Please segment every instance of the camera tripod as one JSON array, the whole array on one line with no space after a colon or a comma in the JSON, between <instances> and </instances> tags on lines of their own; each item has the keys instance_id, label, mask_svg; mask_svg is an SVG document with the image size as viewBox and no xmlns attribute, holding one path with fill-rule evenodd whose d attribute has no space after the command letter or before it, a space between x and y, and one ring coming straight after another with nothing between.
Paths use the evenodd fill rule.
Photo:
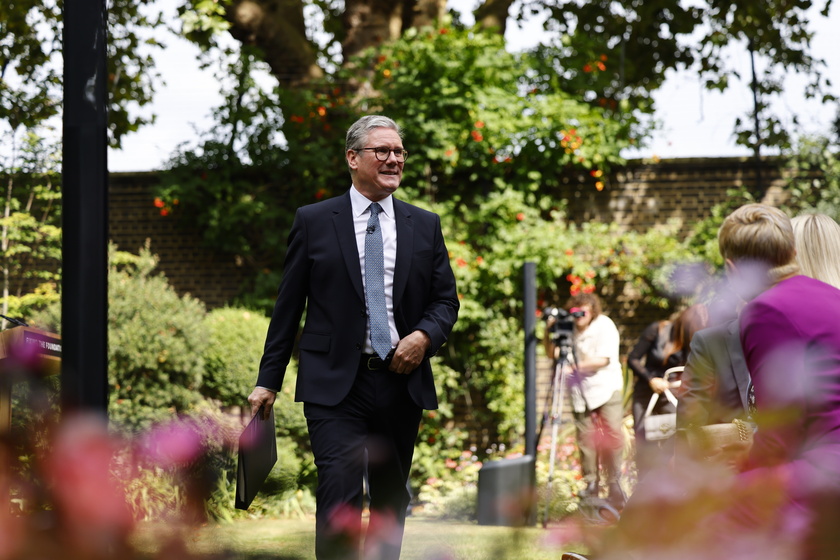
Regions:
<instances>
[{"instance_id":1,"label":"camera tripod","mask_svg":"<svg viewBox=\"0 0 840 560\"><path fill-rule=\"evenodd\" d=\"M543 529L547 526L552 493L552 486L554 477L557 443L559 428L562 421L562 411L565 398L565 390L567 382L567 371L569 367L577 367L577 361L570 333L566 332L557 332L553 341L555 345L554 370L549 394L551 398L550 406L545 409L543 422L539 433L538 442L541 437L543 428L550 418L551 424L551 439L549 459L549 469L546 490L546 494L543 519Z\"/></svg>"},{"instance_id":2,"label":"camera tripod","mask_svg":"<svg viewBox=\"0 0 840 560\"><path fill-rule=\"evenodd\" d=\"M554 370L549 395L551 399L550 407L546 407L543 420L538 437L538 442L541 438L543 429L550 417L551 425L551 440L549 454L549 468L543 518L542 522L543 528L547 527L551 502L559 429L562 422L562 414L564 402L566 397L565 390L567 383L567 370L572 369L577 369L577 359L571 337L571 333L562 331L555 334L553 341L556 347L554 362ZM620 514L613 506L606 501L596 496L587 496L581 500L580 508L582 513L593 521L602 523L617 521ZM596 459L596 465L600 464Z\"/></svg>"}]
</instances>

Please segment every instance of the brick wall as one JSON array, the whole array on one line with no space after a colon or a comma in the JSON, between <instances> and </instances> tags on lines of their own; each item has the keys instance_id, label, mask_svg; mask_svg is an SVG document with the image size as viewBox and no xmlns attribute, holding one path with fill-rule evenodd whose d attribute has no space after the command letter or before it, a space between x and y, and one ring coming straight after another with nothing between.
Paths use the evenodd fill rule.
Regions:
<instances>
[{"instance_id":1,"label":"brick wall","mask_svg":"<svg viewBox=\"0 0 840 560\"><path fill-rule=\"evenodd\" d=\"M654 162L645 160L630 161L625 167L615 171L607 182L607 188L600 192L591 187L584 190L570 189L566 195L569 201L569 215L577 221L595 221L614 222L627 230L644 231L654 226L667 224L670 219L678 219L682 226L681 235L687 234L695 222L707 216L711 208L725 199L730 189L756 191L756 183L760 180L763 186L759 198L767 194L767 202L774 203L779 195L780 174L773 160L765 162L759 169L751 158L687 158Z\"/></svg>"},{"instance_id":2,"label":"brick wall","mask_svg":"<svg viewBox=\"0 0 840 560\"><path fill-rule=\"evenodd\" d=\"M634 160L614 172L607 182L607 188L600 192L590 187L579 189L575 187L579 182L570 177L568 191L562 194L569 202L569 216L577 222L592 221L614 222L630 230L643 231L677 218L681 225L681 235L688 233L695 222L707 216L711 208L726 199L728 189L754 189L756 181L756 165L750 158L711 158L707 159L679 159L658 161ZM199 233L178 223L177 218L161 216L154 206L151 190L157 180L154 172L142 173L111 173L110 178L110 232L112 240L122 249L135 252L150 238L152 251L160 256L162 269L180 293L188 292L202 300L211 308L221 305L238 292L243 278L242 270L232 257L217 255L202 246ZM762 191L770 204L778 201L780 177L778 170L769 162L758 170L762 181L766 186Z\"/></svg>"},{"instance_id":3,"label":"brick wall","mask_svg":"<svg viewBox=\"0 0 840 560\"><path fill-rule=\"evenodd\" d=\"M778 203L780 176L772 160L758 168L750 158L699 158L655 161L634 160L612 174L607 181L607 188L600 192L590 187L579 189L574 186L582 182L570 176L568 192L561 193L569 202L569 217L577 222L596 221L614 222L629 230L643 231L677 218L681 224L680 235L686 235L698 220L706 217L713 206L723 201L731 188L755 190L757 177L765 186L760 194L770 203ZM199 233L170 216L162 217L154 206L151 190L156 180L156 173L115 173L110 175L110 237L121 249L136 252L149 238L152 252L159 256L161 269L179 293L189 293L205 302L210 309L223 305L240 292L245 276L233 257L217 254L203 246ZM660 309L640 304L632 293L621 293L605 303L606 311L617 323L622 333L623 354L647 324L662 317Z\"/></svg>"},{"instance_id":4,"label":"brick wall","mask_svg":"<svg viewBox=\"0 0 840 560\"><path fill-rule=\"evenodd\" d=\"M158 270L163 272L179 294L189 294L201 300L211 309L222 306L239 293L245 277L243 269L239 267L233 257L216 253L203 245L200 234L196 229L187 227L176 218L160 216L160 210L153 205L154 198L150 191L157 181L156 172L144 173L111 173L109 188L110 205L109 228L110 237L120 250L136 253L149 241L151 252L159 257L160 261Z\"/></svg>"}]
</instances>

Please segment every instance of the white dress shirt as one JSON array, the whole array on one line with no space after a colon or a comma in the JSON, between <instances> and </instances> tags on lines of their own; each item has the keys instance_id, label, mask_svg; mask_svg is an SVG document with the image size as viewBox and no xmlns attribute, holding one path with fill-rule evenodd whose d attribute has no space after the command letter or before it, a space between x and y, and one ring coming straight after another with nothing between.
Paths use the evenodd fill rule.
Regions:
<instances>
[{"instance_id":1,"label":"white dress shirt","mask_svg":"<svg viewBox=\"0 0 840 560\"><path fill-rule=\"evenodd\" d=\"M382 209L379 215L379 219L383 242L385 297L392 348L396 346L399 340L393 312L393 293L394 277L397 249L396 223L394 209L393 199L390 195L384 199L378 202ZM350 190L354 228L362 275L363 287L365 283L365 238L367 234L367 224L370 217L369 205L373 203L352 186ZM370 340L370 328L369 320L366 329L366 339L364 352L374 354ZM370 314L368 309L368 318Z\"/></svg>"}]
</instances>

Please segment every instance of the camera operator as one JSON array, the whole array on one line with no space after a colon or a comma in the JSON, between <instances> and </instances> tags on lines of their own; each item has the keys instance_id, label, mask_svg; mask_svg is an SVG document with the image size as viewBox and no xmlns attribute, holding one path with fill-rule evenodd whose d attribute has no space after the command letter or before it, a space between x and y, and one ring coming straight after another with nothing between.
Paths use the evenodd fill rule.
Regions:
<instances>
[{"instance_id":1,"label":"camera operator","mask_svg":"<svg viewBox=\"0 0 840 560\"><path fill-rule=\"evenodd\" d=\"M594 294L581 293L570 298L566 305L569 313L547 314L545 343L547 354L558 362L566 328L570 327L574 359L564 361L564 374L569 390L575 422L583 476L586 486L580 497L597 498L599 494L598 472L599 460L605 471L609 502L618 509L623 508L626 498L619 483L620 478L623 443L621 428L624 411L622 396L623 390L623 376L619 356L619 333L613 321L601 312L600 299Z\"/></svg>"}]
</instances>

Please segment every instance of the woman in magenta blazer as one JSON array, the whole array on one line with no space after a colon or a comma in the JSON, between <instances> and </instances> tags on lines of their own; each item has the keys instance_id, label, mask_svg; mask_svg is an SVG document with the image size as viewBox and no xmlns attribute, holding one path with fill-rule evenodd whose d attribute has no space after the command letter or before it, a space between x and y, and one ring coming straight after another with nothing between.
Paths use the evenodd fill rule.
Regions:
<instances>
[{"instance_id":1,"label":"woman in magenta blazer","mask_svg":"<svg viewBox=\"0 0 840 560\"><path fill-rule=\"evenodd\" d=\"M727 217L719 232L719 243L730 277L734 277L742 296L749 301L740 317L740 337L744 355L754 388L757 429L745 472L741 476L745 484L761 479L776 481L784 496L780 529L802 532L803 558L835 557L838 543L828 536L835 533L840 517L840 290L818 280L798 274L793 230L789 219L779 210L763 204L750 204L740 208ZM745 504L742 519L755 519L755 504Z\"/></svg>"}]
</instances>

